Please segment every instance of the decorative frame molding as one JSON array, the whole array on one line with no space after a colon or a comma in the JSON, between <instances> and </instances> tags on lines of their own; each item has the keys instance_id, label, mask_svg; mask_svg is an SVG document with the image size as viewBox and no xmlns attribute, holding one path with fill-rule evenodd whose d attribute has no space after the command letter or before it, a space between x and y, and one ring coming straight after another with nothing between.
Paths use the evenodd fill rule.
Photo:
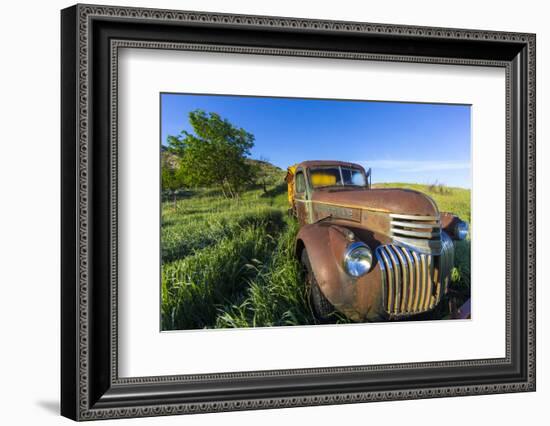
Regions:
<instances>
[{"instance_id":1,"label":"decorative frame molding","mask_svg":"<svg viewBox=\"0 0 550 426\"><path fill-rule=\"evenodd\" d=\"M255 16L81 5L77 5L62 11L62 415L79 420L315 405L528 391L535 391L535 36L531 34ZM209 51L282 56L307 56L359 60L436 63L503 67L506 71L506 197L507 201L506 222L506 358L440 362L175 376L118 379L117 368L117 121L118 49L123 47ZM300 47L300 36L309 32L330 38L345 35L350 42L349 49L334 38L335 50L318 46ZM492 377L465 385L453 385L451 371L473 371L476 367L490 371ZM398 377L413 377L422 372L432 374L434 386L405 387ZM233 36L237 43L221 44L212 42L204 32L209 28L222 29ZM272 46L253 46L247 43L247 30L270 35ZM248 383L237 394L223 393L223 383L235 379ZM398 46L389 52L388 42L418 47L419 55L400 54ZM377 389L376 378L379 372L394 374L394 382ZM350 380L337 391L328 391L331 380L336 376ZM309 391L300 391L292 387L291 380L312 381ZM189 29L188 40L177 39L169 28ZM356 40L374 40L364 52L353 49ZM440 46L454 46L454 56L435 55ZM158 35L159 41L139 39L140 31ZM252 390L272 386L269 396L260 396ZM126 30L127 23L136 23L143 29ZM165 391L177 389L182 393L170 398ZM511 379L496 381L499 371ZM298 43L291 42L284 35L297 39Z\"/></svg>"}]
</instances>

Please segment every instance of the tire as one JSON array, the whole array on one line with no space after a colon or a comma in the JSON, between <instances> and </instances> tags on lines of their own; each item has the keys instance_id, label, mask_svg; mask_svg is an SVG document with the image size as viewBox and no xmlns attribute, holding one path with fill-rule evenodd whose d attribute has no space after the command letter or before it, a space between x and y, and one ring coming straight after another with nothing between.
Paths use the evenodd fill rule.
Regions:
<instances>
[{"instance_id":1,"label":"tire","mask_svg":"<svg viewBox=\"0 0 550 426\"><path fill-rule=\"evenodd\" d=\"M317 321L323 323L327 323L333 320L334 307L323 294L317 282L312 270L308 255L307 250L304 248L301 254L301 263L304 269L307 293L309 293L309 299L312 310Z\"/></svg>"}]
</instances>

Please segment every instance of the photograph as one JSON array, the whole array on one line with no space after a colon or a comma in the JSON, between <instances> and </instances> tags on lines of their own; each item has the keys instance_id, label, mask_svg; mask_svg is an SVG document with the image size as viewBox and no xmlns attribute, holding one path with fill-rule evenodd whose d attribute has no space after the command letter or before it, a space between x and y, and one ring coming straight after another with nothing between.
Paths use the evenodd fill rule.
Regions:
<instances>
[{"instance_id":1,"label":"photograph","mask_svg":"<svg viewBox=\"0 0 550 426\"><path fill-rule=\"evenodd\" d=\"M160 96L160 122L161 224L160 307L161 331L263 327L339 325L380 322L471 319L470 245L472 229L471 216L471 105L360 100L294 98L162 92Z\"/></svg>"}]
</instances>

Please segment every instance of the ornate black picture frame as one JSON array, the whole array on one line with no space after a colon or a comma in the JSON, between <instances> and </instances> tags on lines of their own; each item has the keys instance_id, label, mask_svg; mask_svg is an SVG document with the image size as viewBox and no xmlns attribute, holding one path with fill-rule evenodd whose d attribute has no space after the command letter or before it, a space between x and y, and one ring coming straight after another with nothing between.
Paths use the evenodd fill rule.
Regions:
<instances>
[{"instance_id":1,"label":"ornate black picture frame","mask_svg":"<svg viewBox=\"0 0 550 426\"><path fill-rule=\"evenodd\" d=\"M535 34L531 34L284 18L83 5L76 5L61 12L62 84L62 144L62 213L61 354L61 414L75 420L146 416L254 409L528 391L535 391ZM121 47L192 50L352 59L503 67L506 71L506 172L506 354L504 358L421 363L331 367L309 369L151 377L119 378L117 363L117 126L117 49Z\"/></svg>"}]
</instances>

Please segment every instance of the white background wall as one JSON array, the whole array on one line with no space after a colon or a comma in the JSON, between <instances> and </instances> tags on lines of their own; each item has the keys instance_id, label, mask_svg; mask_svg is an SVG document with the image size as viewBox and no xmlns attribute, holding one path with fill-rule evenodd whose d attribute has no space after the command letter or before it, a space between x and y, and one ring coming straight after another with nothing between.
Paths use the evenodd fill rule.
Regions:
<instances>
[{"instance_id":1,"label":"white background wall","mask_svg":"<svg viewBox=\"0 0 550 426\"><path fill-rule=\"evenodd\" d=\"M59 394L59 213L59 150L59 10L73 3L59 0L12 2L2 4L0 84L0 262L0 408L0 424L68 424L68 420L58 416ZM550 183L548 136L550 127L545 119L550 113L548 86L550 63L548 14L542 1L479 1L463 0L459 2L426 1L356 2L350 0L320 1L273 0L264 2L240 0L209 0L113 1L104 0L105 4L333 19L434 26L533 32L537 33L538 233L538 333L538 389L536 393L378 403L146 419L110 421L101 424L167 424L210 425L222 423L239 425L312 423L326 425L347 422L420 425L442 424L450 426L489 421L501 425L516 425L529 420L536 424L548 424L550 393L549 351L550 315L542 306L550 294L546 287L548 276L543 267L550 252L545 241L549 236L549 204L547 187Z\"/></svg>"}]
</instances>

